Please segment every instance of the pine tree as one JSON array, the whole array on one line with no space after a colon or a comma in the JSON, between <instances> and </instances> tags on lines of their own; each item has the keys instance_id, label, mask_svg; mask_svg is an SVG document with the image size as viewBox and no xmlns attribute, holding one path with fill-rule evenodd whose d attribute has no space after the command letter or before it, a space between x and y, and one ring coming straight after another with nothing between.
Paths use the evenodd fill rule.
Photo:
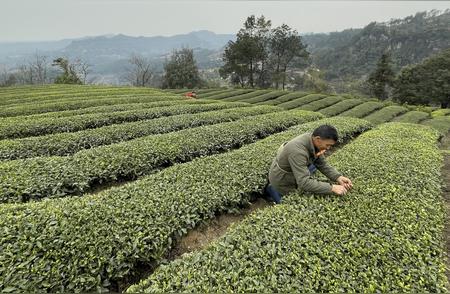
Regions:
<instances>
[{"instance_id":1,"label":"pine tree","mask_svg":"<svg viewBox=\"0 0 450 294\"><path fill-rule=\"evenodd\" d=\"M390 57L388 53L384 53L381 57L377 64L375 71L371 73L367 81L370 89L371 94L380 99L383 100L387 99L389 97L390 87L392 87L394 78L395 76L391 65L391 61Z\"/></svg>"}]
</instances>

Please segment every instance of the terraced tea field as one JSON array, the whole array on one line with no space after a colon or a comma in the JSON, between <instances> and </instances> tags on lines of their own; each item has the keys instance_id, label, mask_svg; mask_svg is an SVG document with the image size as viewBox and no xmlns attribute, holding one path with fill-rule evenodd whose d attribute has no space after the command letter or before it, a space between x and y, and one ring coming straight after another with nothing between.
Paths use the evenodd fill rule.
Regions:
<instances>
[{"instance_id":1,"label":"terraced tea field","mask_svg":"<svg viewBox=\"0 0 450 294\"><path fill-rule=\"evenodd\" d=\"M441 170L447 151L439 150L438 141L450 131L450 114L443 110L426 112L397 105L345 96L264 90L247 90L205 89L198 92L199 99L184 99L182 90L92 86L50 86L0 89L0 292L98 292L102 291L157 292L447 292L445 232L447 212L442 188L443 178ZM170 259L172 250L188 233L220 215L242 211L261 198L270 164L280 144L322 124L331 124L338 129L340 137L339 147L328 157L330 162L353 180L355 188L346 196L325 196L294 193L286 196L283 204L274 206L267 204L238 220L217 239L192 252Z\"/></svg>"}]
</instances>

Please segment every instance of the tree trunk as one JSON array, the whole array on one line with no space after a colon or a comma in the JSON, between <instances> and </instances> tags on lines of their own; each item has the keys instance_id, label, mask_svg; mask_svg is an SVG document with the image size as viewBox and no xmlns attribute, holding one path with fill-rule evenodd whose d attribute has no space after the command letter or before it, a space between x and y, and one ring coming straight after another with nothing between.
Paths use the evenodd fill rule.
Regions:
<instances>
[{"instance_id":1,"label":"tree trunk","mask_svg":"<svg viewBox=\"0 0 450 294\"><path fill-rule=\"evenodd\" d=\"M250 84L251 88L254 88L253 72L253 60L251 60L250 63Z\"/></svg>"},{"instance_id":2,"label":"tree trunk","mask_svg":"<svg viewBox=\"0 0 450 294\"><path fill-rule=\"evenodd\" d=\"M283 78L282 85L282 89L285 90L285 86L286 74L287 66L284 66L283 71Z\"/></svg>"}]
</instances>

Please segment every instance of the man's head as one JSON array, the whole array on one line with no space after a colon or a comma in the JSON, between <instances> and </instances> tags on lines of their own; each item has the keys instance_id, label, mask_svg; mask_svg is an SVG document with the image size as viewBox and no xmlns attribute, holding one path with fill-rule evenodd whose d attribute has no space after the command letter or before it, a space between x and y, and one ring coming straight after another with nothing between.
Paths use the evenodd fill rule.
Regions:
<instances>
[{"instance_id":1,"label":"man's head","mask_svg":"<svg viewBox=\"0 0 450 294\"><path fill-rule=\"evenodd\" d=\"M327 125L321 125L313 131L312 136L312 140L314 145L319 151L328 150L338 141L338 135L337 131L333 126Z\"/></svg>"}]
</instances>

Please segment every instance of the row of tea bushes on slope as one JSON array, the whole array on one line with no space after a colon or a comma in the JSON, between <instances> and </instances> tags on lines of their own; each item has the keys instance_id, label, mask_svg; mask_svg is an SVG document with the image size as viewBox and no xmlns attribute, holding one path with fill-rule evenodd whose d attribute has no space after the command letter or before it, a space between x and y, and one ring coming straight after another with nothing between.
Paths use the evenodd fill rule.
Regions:
<instances>
[{"instance_id":1,"label":"row of tea bushes on slope","mask_svg":"<svg viewBox=\"0 0 450 294\"><path fill-rule=\"evenodd\" d=\"M157 98L155 102L135 103L98 106L73 110L58 111L54 112L49 112L37 114L19 116L11 117L6 117L0 118L0 125L2 121L11 122L20 122L21 120L25 120L29 121L34 119L55 118L68 117L78 115L97 113L114 112L132 110L148 108L175 105L179 104L182 100L184 103L196 103L189 100L191 102L185 102L183 101L187 101L181 98L177 99L161 100Z\"/></svg>"},{"instance_id":2,"label":"row of tea bushes on slope","mask_svg":"<svg viewBox=\"0 0 450 294\"><path fill-rule=\"evenodd\" d=\"M176 96L166 96L158 94L159 95L146 95L134 97L133 95L125 96L120 96L116 98L88 99L77 101L52 101L29 105L28 104L13 106L15 107L5 107L0 109L0 117L10 117L24 115L29 115L49 112L58 111L73 110L97 106L102 106L119 104L140 103L160 101L175 99L180 101L180 97Z\"/></svg>"},{"instance_id":3,"label":"row of tea bushes on slope","mask_svg":"<svg viewBox=\"0 0 450 294\"><path fill-rule=\"evenodd\" d=\"M252 105L241 103L211 103L211 101L190 101L186 100L170 106L158 107L109 113L95 113L80 115L68 118L64 117L56 118L40 118L24 121L15 119L9 120L0 120L0 139L20 138L65 132L71 132L101 127L109 125L155 118L179 114L192 113L196 113L210 110L214 110L239 107L248 107Z\"/></svg>"},{"instance_id":4,"label":"row of tea bushes on slope","mask_svg":"<svg viewBox=\"0 0 450 294\"><path fill-rule=\"evenodd\" d=\"M429 113L421 111L410 111L406 113L394 118L393 121L397 122L408 123L419 123L424 120L428 119L430 117Z\"/></svg>"},{"instance_id":5,"label":"row of tea bushes on slope","mask_svg":"<svg viewBox=\"0 0 450 294\"><path fill-rule=\"evenodd\" d=\"M354 180L354 190L343 197L294 194L288 195L284 204L255 212L206 249L188 255L156 270L149 278L130 288L127 292L170 293L222 293L332 293L336 292L353 293L430 293L446 292L445 262L442 235L445 213L440 193L440 170L442 159L436 146L438 134L430 129L413 125L387 124L366 133L330 157L330 162ZM407 139L397 134L408 134Z\"/></svg>"},{"instance_id":6,"label":"row of tea bushes on slope","mask_svg":"<svg viewBox=\"0 0 450 294\"><path fill-rule=\"evenodd\" d=\"M240 100L240 102L245 102L255 104L261 103L266 101L270 101L279 97L285 95L290 92L282 91L278 91L280 90L276 91L272 91L266 94L251 98L243 100Z\"/></svg>"},{"instance_id":7,"label":"row of tea bushes on slope","mask_svg":"<svg viewBox=\"0 0 450 294\"><path fill-rule=\"evenodd\" d=\"M263 95L268 93L272 91L270 90L255 90L250 92L238 95L226 97L221 100L231 102L235 101L239 101L256 97L257 96Z\"/></svg>"},{"instance_id":8,"label":"row of tea bushes on slope","mask_svg":"<svg viewBox=\"0 0 450 294\"><path fill-rule=\"evenodd\" d=\"M311 93L301 92L294 92L286 94L285 94L274 99L268 100L269 101L260 102L257 104L270 105L279 105L279 104L287 102L310 94Z\"/></svg>"},{"instance_id":9,"label":"row of tea bushes on slope","mask_svg":"<svg viewBox=\"0 0 450 294\"><path fill-rule=\"evenodd\" d=\"M326 107L337 104L338 103L345 99L344 98L339 96L331 96L315 101L299 107L297 108L300 109L312 111L317 111Z\"/></svg>"},{"instance_id":10,"label":"row of tea bushes on slope","mask_svg":"<svg viewBox=\"0 0 450 294\"><path fill-rule=\"evenodd\" d=\"M231 91L227 89L218 89L207 93L201 94L199 94L198 98L203 98L208 99L209 96L218 95L216 94L221 94Z\"/></svg>"},{"instance_id":11,"label":"row of tea bushes on slope","mask_svg":"<svg viewBox=\"0 0 450 294\"><path fill-rule=\"evenodd\" d=\"M42 156L49 156L56 155L61 156L73 154L81 150L116 143L154 134L167 133L187 128L197 127L199 126L237 120L243 117L279 111L283 109L272 106L255 106L253 107L244 107L227 109L223 110L209 111L193 114L185 114L177 115L155 119L113 125L71 133L61 133L42 136L11 140L4 140L0 141L0 160L9 160Z\"/></svg>"},{"instance_id":12,"label":"row of tea bushes on slope","mask_svg":"<svg viewBox=\"0 0 450 294\"><path fill-rule=\"evenodd\" d=\"M445 116L450 116L450 109L448 108L446 109L439 109L432 112L431 115L434 119L434 117Z\"/></svg>"},{"instance_id":13,"label":"row of tea bushes on slope","mask_svg":"<svg viewBox=\"0 0 450 294\"><path fill-rule=\"evenodd\" d=\"M430 126L436 129L442 133L444 135L450 132L450 116L440 116L427 120L426 120L420 123L422 124Z\"/></svg>"},{"instance_id":14,"label":"row of tea bushes on slope","mask_svg":"<svg viewBox=\"0 0 450 294\"><path fill-rule=\"evenodd\" d=\"M3 107L13 107L17 106L26 105L30 106L34 104L41 104L55 102L67 102L76 101L95 100L99 100L107 98L133 97L152 96L175 96L173 95L168 95L164 93L157 91L151 91L141 92L143 91L138 92L131 90L121 90L123 91L91 92L70 93L48 94L43 94L35 95L30 97L18 98L7 100L2 100L0 97L0 104Z\"/></svg>"},{"instance_id":15,"label":"row of tea bushes on slope","mask_svg":"<svg viewBox=\"0 0 450 294\"><path fill-rule=\"evenodd\" d=\"M182 235L205 219L213 217L216 213L246 202L253 192L260 192L265 185L268 169L279 145L303 132L309 131L326 122L337 127L342 140L348 140L355 134L369 128L368 121L338 117L304 124L228 153L200 158L188 163L176 165L127 185L106 190L98 194L21 204L5 204L0 206L0 227L7 228L0 230L1 263L0 291L7 289L16 292L58 291L65 292L95 291L106 287L133 271L139 263L159 262L169 250L174 239Z\"/></svg>"},{"instance_id":16,"label":"row of tea bushes on slope","mask_svg":"<svg viewBox=\"0 0 450 294\"><path fill-rule=\"evenodd\" d=\"M371 101L355 106L355 107L340 114L340 116L344 116L360 118L364 117L374 112L375 111L384 107L384 105L382 102Z\"/></svg>"},{"instance_id":17,"label":"row of tea bushes on slope","mask_svg":"<svg viewBox=\"0 0 450 294\"><path fill-rule=\"evenodd\" d=\"M208 95L207 98L208 99L221 99L244 94L251 92L252 92L252 90L246 89L242 89L238 90L230 90L223 93L220 93L212 95Z\"/></svg>"},{"instance_id":18,"label":"row of tea bushes on slope","mask_svg":"<svg viewBox=\"0 0 450 294\"><path fill-rule=\"evenodd\" d=\"M89 96L121 95L126 94L132 95L139 94L153 94L157 93L161 94L164 93L156 89L144 88L120 87L122 88L105 88L87 87L82 89L78 88L72 89L67 86L63 86L55 89L28 89L16 88L8 92L0 92L0 105L7 104L11 104L21 102L26 102L67 98L79 98Z\"/></svg>"},{"instance_id":19,"label":"row of tea bushes on slope","mask_svg":"<svg viewBox=\"0 0 450 294\"><path fill-rule=\"evenodd\" d=\"M373 123L374 124L379 124L390 121L397 116L407 112L409 110L406 108L401 106L397 106L396 105L392 106L388 106L381 109L372 113L369 115L364 117L363 119L367 120Z\"/></svg>"},{"instance_id":20,"label":"row of tea bushes on slope","mask_svg":"<svg viewBox=\"0 0 450 294\"><path fill-rule=\"evenodd\" d=\"M363 103L364 101L360 99L346 99L342 101L335 104L319 110L318 112L319 112L329 117L339 115L339 114L352 108Z\"/></svg>"},{"instance_id":21,"label":"row of tea bushes on slope","mask_svg":"<svg viewBox=\"0 0 450 294\"><path fill-rule=\"evenodd\" d=\"M80 151L72 156L66 157L46 157L0 162L0 202L17 202L50 197L61 197L67 195L82 193L94 187L99 183L116 181L118 179L133 179L178 162L185 162L197 157L235 148L250 143L274 133L282 131L293 125L321 118L322 114L299 111L295 111L270 113L244 118L238 121L194 128L171 133L144 137L125 142Z\"/></svg>"},{"instance_id":22,"label":"row of tea bushes on slope","mask_svg":"<svg viewBox=\"0 0 450 294\"><path fill-rule=\"evenodd\" d=\"M276 105L285 109L292 109L297 108L315 101L320 100L328 96L321 94L308 94L310 95L303 96L299 98L282 103Z\"/></svg>"}]
</instances>

